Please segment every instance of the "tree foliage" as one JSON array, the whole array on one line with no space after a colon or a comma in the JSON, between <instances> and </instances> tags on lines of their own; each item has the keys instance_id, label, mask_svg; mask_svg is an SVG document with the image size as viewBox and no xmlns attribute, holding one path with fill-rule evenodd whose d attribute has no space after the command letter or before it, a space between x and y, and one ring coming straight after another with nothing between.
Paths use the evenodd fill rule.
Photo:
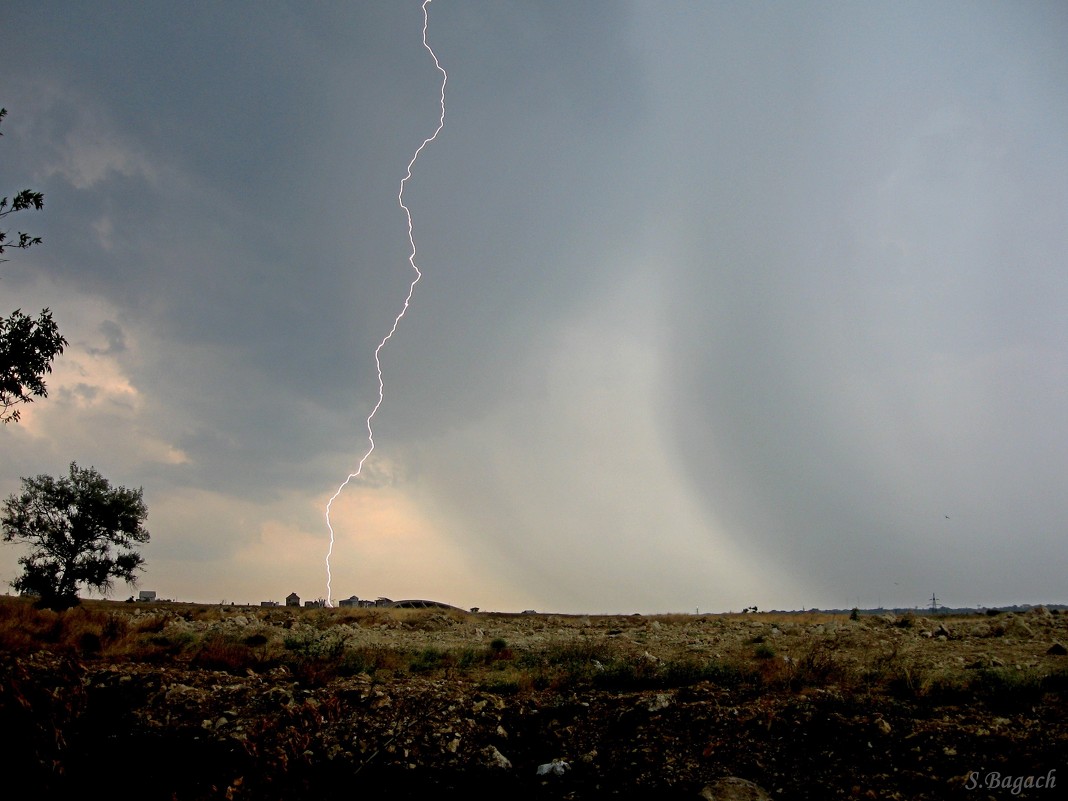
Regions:
<instances>
[{"instance_id":1,"label":"tree foliage","mask_svg":"<svg viewBox=\"0 0 1068 801\"><path fill-rule=\"evenodd\" d=\"M22 479L22 492L7 497L0 518L4 541L28 544L30 552L18 560L24 573L10 584L17 591L39 596L38 606L62 610L77 604L79 585L105 593L110 590L116 578L133 584L145 561L135 548L149 541L149 533L144 527L147 511L141 488L113 487L95 468L81 469L72 461L68 477L55 478L45 475Z\"/></svg>"},{"instance_id":2,"label":"tree foliage","mask_svg":"<svg viewBox=\"0 0 1068 801\"><path fill-rule=\"evenodd\" d=\"M45 308L35 320L18 309L10 317L0 318L0 421L6 423L19 420L20 412L13 406L32 402L35 397L47 397L47 389L43 376L51 372L51 364L55 357L63 352L68 340L61 336L49 310ZM24 188L11 198L0 198L0 220L16 212L27 210L39 210L43 208L43 193ZM7 231L0 230L0 256L8 248L25 249L41 243L42 239L19 230L15 239L9 240ZM0 108L0 122L6 115L6 109Z\"/></svg>"},{"instance_id":3,"label":"tree foliage","mask_svg":"<svg viewBox=\"0 0 1068 801\"><path fill-rule=\"evenodd\" d=\"M32 402L35 397L47 397L47 388L43 377L51 372L53 358L64 351L67 341L60 333L47 307L35 319L17 309L10 317L0 318L0 421L6 423L19 420L20 410L11 408L19 404Z\"/></svg>"},{"instance_id":4,"label":"tree foliage","mask_svg":"<svg viewBox=\"0 0 1068 801\"><path fill-rule=\"evenodd\" d=\"M43 193L28 189L23 189L15 194L11 199L4 197L0 200L0 219L4 218L11 214L28 209L41 210L44 202ZM42 238L33 236L18 230L16 239L10 241L6 231L0 230L0 255L2 255L8 247L19 249L27 249L42 242ZM0 122L6 116L7 112L6 108L0 108Z\"/></svg>"}]
</instances>

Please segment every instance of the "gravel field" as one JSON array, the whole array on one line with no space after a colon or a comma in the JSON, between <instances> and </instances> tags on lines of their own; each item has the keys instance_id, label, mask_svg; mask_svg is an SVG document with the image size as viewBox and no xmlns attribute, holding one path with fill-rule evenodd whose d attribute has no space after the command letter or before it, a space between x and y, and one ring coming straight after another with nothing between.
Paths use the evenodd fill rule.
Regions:
<instances>
[{"instance_id":1,"label":"gravel field","mask_svg":"<svg viewBox=\"0 0 1068 801\"><path fill-rule=\"evenodd\" d=\"M64 613L37 612L19 598L1 603L0 724L18 734L10 764L48 798L125 791L150 799L258 799L383 797L830 799L1056 798L1067 766L1068 617L1039 607L1026 613L946 617L801 614L598 616L471 614L456 610L304 609L89 603Z\"/></svg>"}]
</instances>

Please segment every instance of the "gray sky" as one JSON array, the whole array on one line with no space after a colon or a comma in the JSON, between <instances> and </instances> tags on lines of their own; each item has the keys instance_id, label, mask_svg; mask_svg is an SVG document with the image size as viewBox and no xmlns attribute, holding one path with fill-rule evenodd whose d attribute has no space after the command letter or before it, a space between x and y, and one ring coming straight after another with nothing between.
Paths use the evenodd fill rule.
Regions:
<instances>
[{"instance_id":1,"label":"gray sky","mask_svg":"<svg viewBox=\"0 0 1068 801\"><path fill-rule=\"evenodd\" d=\"M1068 147L1068 8L1062 3L841 3L519 2L434 0L427 37L449 75L444 131L421 155L407 189L423 278L394 339L384 348L385 403L375 419L376 453L334 506L333 596L432 598L481 608L605 612L921 605L934 592L948 605L1063 602L1068 543ZM46 240L0 267L0 312L49 306L72 346L57 362L49 397L0 430L0 494L16 492L20 476L63 473L71 460L145 492L152 535L142 587L178 599L254 601L326 594L324 504L366 450L364 422L378 394L372 352L399 310L411 278L405 220L395 197L408 160L437 124L440 77L422 44L419 2L305 3L15 2L3 11L3 193L29 186L45 192L46 210L7 221ZM17 546L0 548L0 581L17 576Z\"/></svg>"}]
</instances>

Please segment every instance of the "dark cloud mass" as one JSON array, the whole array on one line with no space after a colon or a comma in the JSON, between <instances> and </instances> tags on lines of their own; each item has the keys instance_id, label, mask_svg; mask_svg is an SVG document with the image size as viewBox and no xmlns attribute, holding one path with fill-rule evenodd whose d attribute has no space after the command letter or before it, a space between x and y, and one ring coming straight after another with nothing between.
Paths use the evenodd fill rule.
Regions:
<instances>
[{"instance_id":1,"label":"dark cloud mass","mask_svg":"<svg viewBox=\"0 0 1068 801\"><path fill-rule=\"evenodd\" d=\"M433 596L466 606L611 611L922 604L933 590L949 605L1060 600L1067 506L1057 485L1067 468L1068 154L1068 16L1059 4L889 4L496 3L434 0L428 38L449 74L445 130L422 154L407 189L423 276L408 314L382 355L387 399L375 421L376 454L343 499L333 588L338 594ZM11 493L22 475L61 472L72 458L147 491L153 536L145 585L180 598L249 600L325 590L323 504L366 449L365 420L378 395L373 349L392 323L409 284L406 225L395 198L408 160L437 123L439 76L422 44L419 2L336 4L17 3L5 12L4 183L44 190L47 208L31 220L46 244L4 263L0 297L9 309L51 307L72 344L54 373L54 393L4 430L0 491ZM2 553L0 580L15 577L17 552Z\"/></svg>"}]
</instances>

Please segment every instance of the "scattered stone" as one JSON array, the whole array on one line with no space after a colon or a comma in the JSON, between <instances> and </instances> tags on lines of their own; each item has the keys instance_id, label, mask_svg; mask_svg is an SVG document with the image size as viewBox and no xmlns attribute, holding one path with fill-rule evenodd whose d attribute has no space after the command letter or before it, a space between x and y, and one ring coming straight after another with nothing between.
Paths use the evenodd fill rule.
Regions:
<instances>
[{"instance_id":1,"label":"scattered stone","mask_svg":"<svg viewBox=\"0 0 1068 801\"><path fill-rule=\"evenodd\" d=\"M705 786L700 793L700 797L708 801L771 801L770 794L754 782L735 777L725 777Z\"/></svg>"},{"instance_id":2,"label":"scattered stone","mask_svg":"<svg viewBox=\"0 0 1068 801\"><path fill-rule=\"evenodd\" d=\"M570 765L561 759L554 759L550 762L537 766L537 775L540 776L552 775L557 776L563 776L566 772L570 770Z\"/></svg>"},{"instance_id":3,"label":"scattered stone","mask_svg":"<svg viewBox=\"0 0 1068 801\"><path fill-rule=\"evenodd\" d=\"M509 759L502 754L495 746L489 744L482 752L487 767L508 770L512 768L512 764Z\"/></svg>"},{"instance_id":4,"label":"scattered stone","mask_svg":"<svg viewBox=\"0 0 1068 801\"><path fill-rule=\"evenodd\" d=\"M1030 639L1034 637L1034 629L1022 619L1013 615L1009 615L1005 622L1004 631L1004 635L1018 639Z\"/></svg>"},{"instance_id":5,"label":"scattered stone","mask_svg":"<svg viewBox=\"0 0 1068 801\"><path fill-rule=\"evenodd\" d=\"M673 701L668 694L660 693L648 700L648 705L647 707L650 712L657 712L669 707Z\"/></svg>"},{"instance_id":6,"label":"scattered stone","mask_svg":"<svg viewBox=\"0 0 1068 801\"><path fill-rule=\"evenodd\" d=\"M1062 696L1053 691L1044 697L1052 710L1041 726L1020 725L1032 716L1029 696L976 697L965 713L957 695L925 697L893 681L894 670L879 671L864 692L800 672L802 691L776 685L752 696L715 681L616 687L612 673L594 674L594 660L624 659L638 671L691 658L698 662L752 660L754 635L775 646L775 660L745 663L775 676L814 643L834 650L835 664L863 670L890 664L918 685L927 676L946 676L947 687L970 686L975 670L1018 664L1041 675L1055 675L1058 661L1041 655L1068 655L1068 615L1006 614L994 618L952 615L895 627L868 615L857 624L736 621L729 618L685 619L557 618L484 618L478 621L483 645L474 645L474 624L446 624L429 613L407 614L378 632L382 617L366 616L349 623L294 619L294 637L311 645L328 635L388 657L375 672L309 674L295 655L283 654L289 665L227 671L201 668L184 661L106 663L98 657L76 664L44 651L0 655L0 719L22 712L3 705L3 688L14 686L40 709L41 719L68 734L84 716L81 695L96 716L116 705L108 736L143 736L172 749L175 760L238 801L261 801L286 781L319 783L320 766L370 782L379 770L426 788L429 794L468 782L528 789L556 798L589 799L648 790L648 797L698 796L719 801L815 797L817 783L826 798L942 799L956 771L984 768L983 755L998 754L1005 766L1068 744ZM560 647L571 647L586 667L578 676L548 689L519 679L528 655L544 657ZM197 638L221 635L245 642L262 632L280 646L286 619L246 611L249 629L235 629L228 618L180 622ZM507 639L510 655L496 662L421 671L408 670L409 655L427 649L481 656L494 638ZM140 638L171 650L185 639L160 620ZM196 762L202 746L242 754L235 766ZM40 755L54 759L51 730L34 733ZM935 634L950 641L925 648L917 639ZM48 693L31 696L26 689L39 683ZM712 777L734 772L740 776L709 783ZM620 640L604 638L609 629L622 633ZM1007 628L1020 634L993 640ZM856 744L837 753L840 741Z\"/></svg>"}]
</instances>

